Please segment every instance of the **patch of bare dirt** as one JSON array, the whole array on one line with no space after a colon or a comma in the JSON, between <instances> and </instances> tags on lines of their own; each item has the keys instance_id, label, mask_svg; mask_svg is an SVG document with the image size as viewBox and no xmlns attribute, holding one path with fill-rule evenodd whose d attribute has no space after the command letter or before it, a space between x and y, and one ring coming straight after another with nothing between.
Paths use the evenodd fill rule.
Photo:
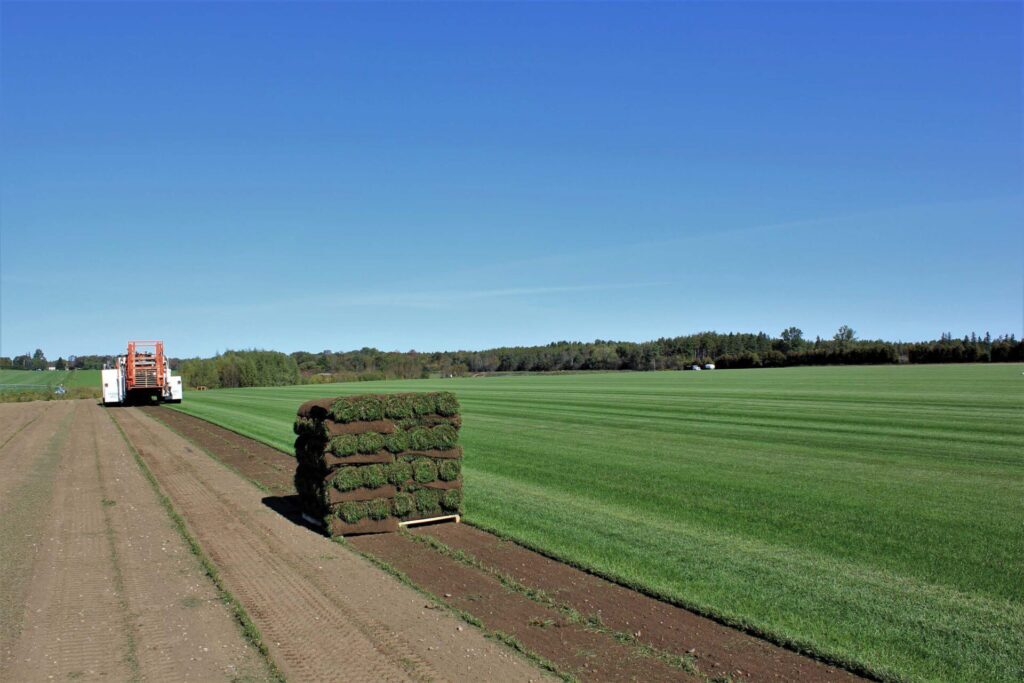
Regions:
<instances>
[{"instance_id":1,"label":"patch of bare dirt","mask_svg":"<svg viewBox=\"0 0 1024 683\"><path fill-rule=\"evenodd\" d=\"M571 619L560 610L541 604L522 593L509 589L494 577L473 567L440 554L431 548L401 534L359 536L349 540L355 547L387 562L407 575L414 583L443 598L446 603L469 613L481 621L485 628L512 636L529 650L553 662L560 671L570 673L580 680L599 681L663 681L700 680L694 673L686 670L683 661L675 666L618 641L612 635Z\"/></svg>"},{"instance_id":2,"label":"patch of bare dirt","mask_svg":"<svg viewBox=\"0 0 1024 683\"><path fill-rule=\"evenodd\" d=\"M27 402L6 404L0 413L4 417L0 422L0 450L2 450L12 438L41 416L45 410L38 404L41 402Z\"/></svg>"},{"instance_id":3,"label":"patch of bare dirt","mask_svg":"<svg viewBox=\"0 0 1024 683\"><path fill-rule=\"evenodd\" d=\"M6 635L0 668L0 680L22 681L83 679L134 680L264 680L271 677L261 656L247 643L215 589L177 531L104 410L93 401L64 401L44 404L46 413L38 422L46 428L36 435L31 475L12 493L18 506L14 518L4 515L4 523L25 515L19 534L0 534L0 556L12 559L11 575L22 579L3 597L17 602L14 625Z\"/></svg>"},{"instance_id":4,"label":"patch of bare dirt","mask_svg":"<svg viewBox=\"0 0 1024 683\"><path fill-rule=\"evenodd\" d=\"M50 403L38 402L31 421L11 433L0 449L0 680L10 658L11 648L20 634L25 614L24 599L31 583L36 557L42 545L41 536L50 509L55 475L61 456L61 449L70 420L72 405L63 401L59 407L50 407ZM0 404L0 423L10 414L21 416L23 412L12 409L28 404Z\"/></svg>"},{"instance_id":5,"label":"patch of bare dirt","mask_svg":"<svg viewBox=\"0 0 1024 683\"><path fill-rule=\"evenodd\" d=\"M412 533L433 538L449 547L467 554L492 571L512 577L515 581L545 593L557 603L598 618L605 625L615 631L632 635L641 642L668 653L692 656L701 672L711 678L730 676L747 680L825 681L852 681L861 679L856 676L759 639L672 605L571 567L471 526L461 524L428 526L417 529Z\"/></svg>"},{"instance_id":6,"label":"patch of bare dirt","mask_svg":"<svg viewBox=\"0 0 1024 683\"><path fill-rule=\"evenodd\" d=\"M275 494L294 494L294 477L296 462L294 458L266 445L210 423L171 409L153 406L140 409L165 424L173 430L212 454L247 478L257 482Z\"/></svg>"}]
</instances>

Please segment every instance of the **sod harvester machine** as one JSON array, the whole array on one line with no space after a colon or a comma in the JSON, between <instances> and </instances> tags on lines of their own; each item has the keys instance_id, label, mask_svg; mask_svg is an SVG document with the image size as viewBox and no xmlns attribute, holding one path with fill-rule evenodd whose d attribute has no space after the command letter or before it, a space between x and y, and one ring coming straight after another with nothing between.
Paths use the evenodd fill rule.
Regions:
<instances>
[{"instance_id":1,"label":"sod harvester machine","mask_svg":"<svg viewBox=\"0 0 1024 683\"><path fill-rule=\"evenodd\" d=\"M163 402L179 403L182 398L182 379L178 376L172 376L168 361L164 354L163 341L129 341L126 355L116 357L115 368L103 369L101 373L103 398L104 405L158 403Z\"/></svg>"}]
</instances>

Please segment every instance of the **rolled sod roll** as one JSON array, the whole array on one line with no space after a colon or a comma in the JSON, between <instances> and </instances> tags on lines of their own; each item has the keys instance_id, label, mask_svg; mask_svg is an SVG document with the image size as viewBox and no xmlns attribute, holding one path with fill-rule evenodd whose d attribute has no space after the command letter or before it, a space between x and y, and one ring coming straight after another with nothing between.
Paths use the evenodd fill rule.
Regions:
<instances>
[{"instance_id":1,"label":"rolled sod roll","mask_svg":"<svg viewBox=\"0 0 1024 683\"><path fill-rule=\"evenodd\" d=\"M399 520L394 517L381 520L363 519L356 523L345 523L340 519L332 517L327 523L328 533L332 536L345 536L376 533L390 533L399 531Z\"/></svg>"},{"instance_id":2,"label":"rolled sod roll","mask_svg":"<svg viewBox=\"0 0 1024 683\"><path fill-rule=\"evenodd\" d=\"M363 422L340 423L330 420L325 420L301 417L296 418L292 430L298 435L304 434L318 438L329 439L335 436L353 435L357 436L364 433L392 434L398 429L394 422L386 420Z\"/></svg>"},{"instance_id":3,"label":"rolled sod roll","mask_svg":"<svg viewBox=\"0 0 1024 683\"><path fill-rule=\"evenodd\" d=\"M428 457L438 459L461 459L463 456L463 450L461 446L456 446L455 448L444 450L433 450L419 451L415 450L405 451L397 455L402 458Z\"/></svg>"},{"instance_id":4,"label":"rolled sod roll","mask_svg":"<svg viewBox=\"0 0 1024 683\"><path fill-rule=\"evenodd\" d=\"M392 434L397 428L394 422L389 420L377 420L375 421L365 421L346 423L340 423L333 421L325 421L326 429L329 436L348 435L359 435L365 433Z\"/></svg>"},{"instance_id":5,"label":"rolled sod roll","mask_svg":"<svg viewBox=\"0 0 1024 683\"><path fill-rule=\"evenodd\" d=\"M385 485L381 487L373 489L363 487L347 491L340 491L332 487L325 488L323 495L325 504L331 506L339 503L351 501L366 501L383 498L388 500L393 499L398 490L392 485Z\"/></svg>"},{"instance_id":6,"label":"rolled sod roll","mask_svg":"<svg viewBox=\"0 0 1024 683\"><path fill-rule=\"evenodd\" d=\"M395 455L387 451L380 451L376 453L366 454L356 453L344 456L339 456L327 450L327 443L300 435L296 441L296 459L300 465L324 473L345 465L382 464L388 464L395 461Z\"/></svg>"},{"instance_id":7,"label":"rolled sod roll","mask_svg":"<svg viewBox=\"0 0 1024 683\"><path fill-rule=\"evenodd\" d=\"M437 490L445 490L462 489L462 481L460 480L446 481L436 480L421 484L420 485L425 488L429 488Z\"/></svg>"},{"instance_id":8,"label":"rolled sod roll","mask_svg":"<svg viewBox=\"0 0 1024 683\"><path fill-rule=\"evenodd\" d=\"M332 407L336 399L334 398L322 398L308 401L302 404L297 411L298 416L305 418L321 420L328 418Z\"/></svg>"}]
</instances>

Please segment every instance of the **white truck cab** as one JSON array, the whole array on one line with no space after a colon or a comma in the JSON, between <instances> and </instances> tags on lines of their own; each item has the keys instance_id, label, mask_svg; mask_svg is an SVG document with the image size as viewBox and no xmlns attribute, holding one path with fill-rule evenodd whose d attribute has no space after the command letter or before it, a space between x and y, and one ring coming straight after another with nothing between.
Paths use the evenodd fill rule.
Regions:
<instances>
[{"instance_id":1,"label":"white truck cab","mask_svg":"<svg viewBox=\"0 0 1024 683\"><path fill-rule=\"evenodd\" d=\"M182 378L179 376L169 376L169 383L170 395L169 402L180 403L183 397Z\"/></svg>"},{"instance_id":2,"label":"white truck cab","mask_svg":"<svg viewBox=\"0 0 1024 683\"><path fill-rule=\"evenodd\" d=\"M120 372L119 368L101 369L102 391L102 397L104 405L113 405L122 403L124 401L123 390L123 384L120 378Z\"/></svg>"}]
</instances>

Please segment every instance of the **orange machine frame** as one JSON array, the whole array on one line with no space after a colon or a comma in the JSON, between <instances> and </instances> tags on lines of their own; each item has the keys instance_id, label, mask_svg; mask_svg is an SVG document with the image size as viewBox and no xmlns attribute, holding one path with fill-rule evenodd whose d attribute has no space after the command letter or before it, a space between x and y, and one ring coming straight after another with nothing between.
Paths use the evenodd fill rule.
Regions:
<instances>
[{"instance_id":1,"label":"orange machine frame","mask_svg":"<svg viewBox=\"0 0 1024 683\"><path fill-rule=\"evenodd\" d=\"M165 384L165 368L163 346L163 341L129 341L126 359L125 377L126 381L125 386L126 390L138 389L162 389Z\"/></svg>"}]
</instances>

